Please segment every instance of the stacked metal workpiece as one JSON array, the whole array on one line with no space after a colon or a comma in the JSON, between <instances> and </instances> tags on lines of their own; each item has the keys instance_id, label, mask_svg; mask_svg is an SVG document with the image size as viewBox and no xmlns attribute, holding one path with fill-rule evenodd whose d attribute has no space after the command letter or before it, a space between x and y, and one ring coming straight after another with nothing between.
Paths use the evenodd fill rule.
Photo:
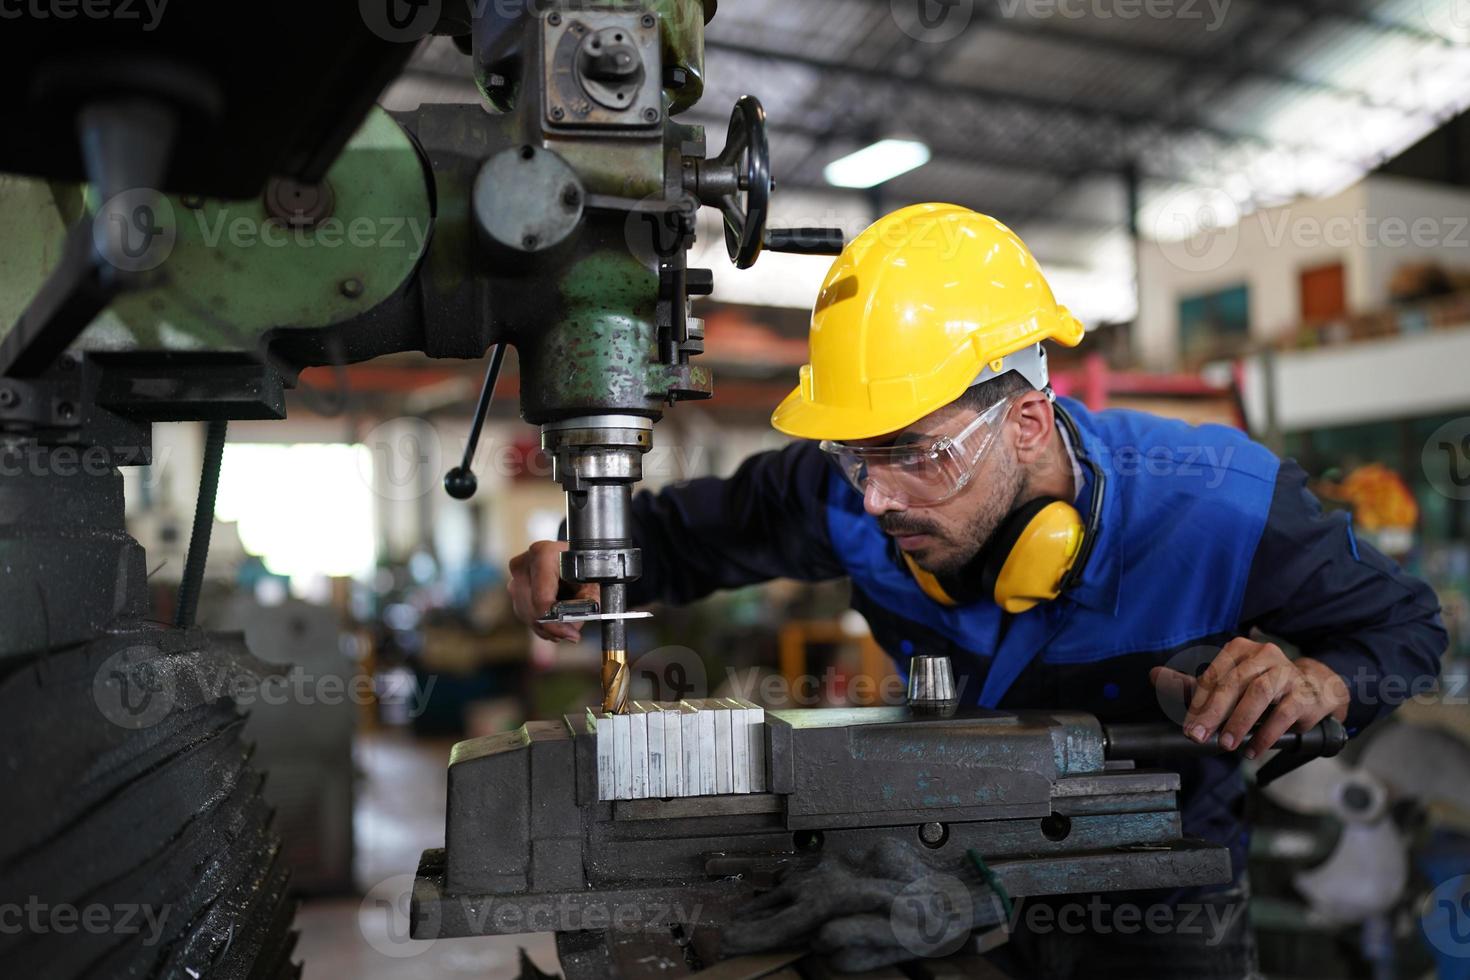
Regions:
<instances>
[{"instance_id":1,"label":"stacked metal workpiece","mask_svg":"<svg viewBox=\"0 0 1470 980\"><path fill-rule=\"evenodd\" d=\"M595 730L597 745L598 798L604 801L760 793L766 791L765 709L740 698L708 698L672 702L632 701L626 713L614 714L588 709L589 726Z\"/></svg>"}]
</instances>

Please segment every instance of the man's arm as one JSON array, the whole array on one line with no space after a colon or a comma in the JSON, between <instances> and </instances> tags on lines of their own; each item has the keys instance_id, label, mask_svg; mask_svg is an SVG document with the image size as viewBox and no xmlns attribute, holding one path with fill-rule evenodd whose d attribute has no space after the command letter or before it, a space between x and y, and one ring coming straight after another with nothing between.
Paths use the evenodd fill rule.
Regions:
<instances>
[{"instance_id":1,"label":"man's arm","mask_svg":"<svg viewBox=\"0 0 1470 980\"><path fill-rule=\"evenodd\" d=\"M684 604L718 590L743 586L782 577L813 581L842 577L847 572L831 548L825 512L827 481L831 468L815 444L804 442L749 457L729 479L707 477L634 496L633 507L635 543L642 549L643 575L627 589L630 605L659 601Z\"/></svg>"},{"instance_id":2,"label":"man's arm","mask_svg":"<svg viewBox=\"0 0 1470 980\"><path fill-rule=\"evenodd\" d=\"M1239 639L1226 646L1200 679L1185 719L1186 732L1203 739L1219 729L1224 747L1233 748L1264 714L1265 719L1246 753L1253 757L1268 748L1284 731L1305 729L1333 714L1354 732L1386 714L1437 676L1447 639L1433 591L1366 543L1357 541L1345 514L1326 514L1306 486L1306 474L1291 460L1281 465L1271 509L1253 560L1242 606L1241 631L1257 628L1299 646L1303 656L1291 662L1275 644Z\"/></svg>"}]
</instances>

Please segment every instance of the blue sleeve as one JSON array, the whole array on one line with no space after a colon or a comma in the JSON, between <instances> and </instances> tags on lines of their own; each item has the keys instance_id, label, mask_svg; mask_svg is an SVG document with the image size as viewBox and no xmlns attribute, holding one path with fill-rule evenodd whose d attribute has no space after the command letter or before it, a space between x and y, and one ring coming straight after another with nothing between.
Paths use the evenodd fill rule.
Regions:
<instances>
[{"instance_id":1,"label":"blue sleeve","mask_svg":"<svg viewBox=\"0 0 1470 980\"><path fill-rule=\"evenodd\" d=\"M1242 628L1256 627L1299 646L1303 654L1325 663L1345 679L1353 699L1346 720L1351 733L1384 716L1415 693L1424 693L1440 671L1440 658L1448 643L1436 596L1426 583L1405 573L1397 564L1354 536L1348 514L1324 512L1318 500L1306 487L1306 473L1292 460L1282 462L1268 519L1253 559L1242 608Z\"/></svg>"},{"instance_id":2,"label":"blue sleeve","mask_svg":"<svg viewBox=\"0 0 1470 980\"><path fill-rule=\"evenodd\" d=\"M804 442L749 457L730 478L700 478L657 491L636 493L633 503L635 543L642 549L643 575L629 587L629 603L636 605L657 601L684 604L721 589L735 588L783 577L811 581L839 578L847 573L831 547L825 512L826 481L833 470L814 443Z\"/></svg>"}]
</instances>

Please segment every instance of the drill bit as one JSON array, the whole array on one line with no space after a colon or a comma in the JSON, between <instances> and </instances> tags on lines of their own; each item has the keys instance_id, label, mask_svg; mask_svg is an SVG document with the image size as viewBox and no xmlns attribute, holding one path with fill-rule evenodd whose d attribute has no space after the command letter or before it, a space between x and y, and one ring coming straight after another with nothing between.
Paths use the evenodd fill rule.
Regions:
<instances>
[{"instance_id":1,"label":"drill bit","mask_svg":"<svg viewBox=\"0 0 1470 980\"><path fill-rule=\"evenodd\" d=\"M627 712L630 675L627 662L626 625L623 619L609 619L602 622L602 660L601 675L604 711L613 714L621 714ZM603 613L620 614L626 612L625 587L622 583L604 583L601 587L601 608Z\"/></svg>"},{"instance_id":2,"label":"drill bit","mask_svg":"<svg viewBox=\"0 0 1470 980\"><path fill-rule=\"evenodd\" d=\"M604 711L611 714L621 714L627 711L629 683L629 675L625 650L604 650L601 672Z\"/></svg>"}]
</instances>

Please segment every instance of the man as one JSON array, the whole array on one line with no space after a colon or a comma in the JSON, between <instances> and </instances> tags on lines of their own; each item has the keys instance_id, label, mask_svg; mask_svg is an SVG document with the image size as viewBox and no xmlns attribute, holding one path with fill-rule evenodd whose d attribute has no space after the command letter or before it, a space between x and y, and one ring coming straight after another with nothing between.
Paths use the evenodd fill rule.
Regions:
<instances>
[{"instance_id":1,"label":"man","mask_svg":"<svg viewBox=\"0 0 1470 980\"><path fill-rule=\"evenodd\" d=\"M1084 329L1054 297L1026 245L996 220L952 205L920 205L888 215L852 242L827 275L812 318L810 363L772 418L776 428L803 441L748 459L730 479L703 479L636 497L636 528L645 568L628 601L690 602L714 591L777 578L852 580L852 603L900 667L915 653L951 656L965 701L992 708L1077 708L1113 721L1157 719L1170 696L1188 700L1172 718L1200 742L1215 735L1232 754L1202 758L1181 772L1184 832L1229 846L1238 881L1245 862L1240 755L1254 759L1287 730L1305 730L1332 714L1354 733L1389 711L1417 679L1435 676L1446 641L1433 592L1354 536L1347 516L1323 513L1300 469L1226 426L1197 427L1129 410L1096 412L1050 394L1043 341L1079 344ZM1254 950L1241 914L1222 935L1062 936L1012 944L1023 969L1042 975L1247 976ZM517 614L549 639L575 639L577 627L534 624L558 595L557 542L540 542L512 561L510 589ZM1196 898L1242 907L1239 887ZM1293 660L1265 635L1291 642L1302 653ZM1195 682L1200 650L1219 652Z\"/></svg>"}]
</instances>

